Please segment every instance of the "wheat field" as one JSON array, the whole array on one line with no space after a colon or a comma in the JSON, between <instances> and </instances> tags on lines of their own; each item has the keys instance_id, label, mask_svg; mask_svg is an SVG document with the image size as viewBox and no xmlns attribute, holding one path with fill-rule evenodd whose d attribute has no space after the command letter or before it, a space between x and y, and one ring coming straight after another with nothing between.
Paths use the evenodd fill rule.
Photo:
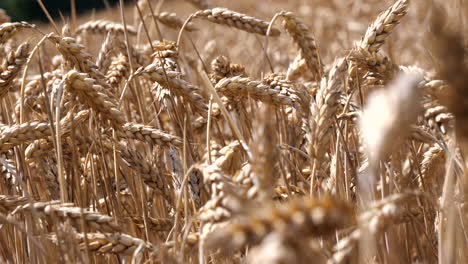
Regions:
<instances>
[{"instance_id":1,"label":"wheat field","mask_svg":"<svg viewBox=\"0 0 468 264\"><path fill-rule=\"evenodd\" d=\"M0 9L0 263L351 263L468 263L468 164L463 157L468 151L468 4L463 0L431 1L402 0L264 1L190 0L157 1L139 0L84 14L50 18L48 23L11 21L7 13Z\"/></svg>"}]
</instances>

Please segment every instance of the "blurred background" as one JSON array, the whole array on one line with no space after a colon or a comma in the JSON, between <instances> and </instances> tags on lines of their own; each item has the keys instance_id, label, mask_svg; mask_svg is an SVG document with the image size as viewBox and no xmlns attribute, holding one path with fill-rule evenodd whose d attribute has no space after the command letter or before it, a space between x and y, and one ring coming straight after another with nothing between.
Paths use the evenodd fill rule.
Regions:
<instances>
[{"instance_id":1,"label":"blurred background","mask_svg":"<svg viewBox=\"0 0 468 264\"><path fill-rule=\"evenodd\" d=\"M0 8L5 9L13 21L46 21L47 19L36 0L0 0ZM95 9L101 9L107 6L109 7L115 5L119 0L75 0L78 13ZM59 17L60 12L64 15L70 14L70 0L43 0L44 5L45 5L53 17Z\"/></svg>"}]
</instances>

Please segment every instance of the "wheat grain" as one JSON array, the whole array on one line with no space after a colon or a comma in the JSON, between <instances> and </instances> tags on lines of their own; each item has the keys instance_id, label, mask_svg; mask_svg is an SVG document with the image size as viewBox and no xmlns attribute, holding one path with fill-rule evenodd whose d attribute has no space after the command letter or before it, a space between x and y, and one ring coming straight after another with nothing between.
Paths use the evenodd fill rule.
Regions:
<instances>
[{"instance_id":1,"label":"wheat grain","mask_svg":"<svg viewBox=\"0 0 468 264\"><path fill-rule=\"evenodd\" d=\"M72 237L82 250L88 249L93 252L100 254L111 254L128 255L132 254L136 251L142 249L146 251L152 252L156 248L151 244L146 242L138 238L125 234L101 233L76 233L71 235ZM55 241L58 239L54 234L51 239Z\"/></svg>"},{"instance_id":2,"label":"wheat grain","mask_svg":"<svg viewBox=\"0 0 468 264\"><path fill-rule=\"evenodd\" d=\"M9 22L1 24L0 25L0 44L4 43L16 35L16 34L24 29L29 28L33 28L34 26L33 25L26 22Z\"/></svg>"},{"instance_id":3,"label":"wheat grain","mask_svg":"<svg viewBox=\"0 0 468 264\"><path fill-rule=\"evenodd\" d=\"M3 214L7 214L12 211L19 206L21 206L27 203L28 203L28 199L26 197L22 196L16 196L0 195L0 212Z\"/></svg>"},{"instance_id":4,"label":"wheat grain","mask_svg":"<svg viewBox=\"0 0 468 264\"><path fill-rule=\"evenodd\" d=\"M199 88L181 79L176 78L180 75L180 73L171 71L167 71L161 67L154 64L150 64L150 65L144 68L139 69L134 75L142 74L150 80L154 82L157 82L166 88L174 92L175 94L180 96L187 100L194 107L197 112L204 113L207 111L208 107L204 102L203 97L199 93Z\"/></svg>"},{"instance_id":5,"label":"wheat grain","mask_svg":"<svg viewBox=\"0 0 468 264\"><path fill-rule=\"evenodd\" d=\"M401 205L411 202L411 199L415 197L415 194L409 193L402 193L404 194L399 194L388 197L384 200L377 203L369 210L362 213L359 217L359 221L364 223L363 227L356 230L346 237L345 237L336 244L334 248L334 253L327 263L330 264L346 263L351 260L352 254L358 245L360 240L366 233L375 236L383 233L394 224L396 224L407 221L409 215L411 217L412 212Z\"/></svg>"},{"instance_id":6,"label":"wheat grain","mask_svg":"<svg viewBox=\"0 0 468 264\"><path fill-rule=\"evenodd\" d=\"M173 13L166 12L162 12L154 16L161 22L161 23L173 29L178 30L183 27L184 22L182 19L177 16L177 14ZM185 27L185 31L186 30L190 32L197 30L197 29L192 23L188 23Z\"/></svg>"},{"instance_id":7,"label":"wheat grain","mask_svg":"<svg viewBox=\"0 0 468 264\"><path fill-rule=\"evenodd\" d=\"M173 220L169 218L158 218L148 217L149 222L148 220L149 228L150 230L155 232L170 231L170 230L173 226ZM144 219L141 217L131 217L131 221L138 227L142 229L144 229Z\"/></svg>"},{"instance_id":8,"label":"wheat grain","mask_svg":"<svg viewBox=\"0 0 468 264\"><path fill-rule=\"evenodd\" d=\"M262 35L266 35L268 29L269 23L253 17L240 13L223 8L214 8L212 9L200 10L191 15L190 19L198 18L202 18L214 23L236 28L245 31ZM276 36L280 35L280 31L273 27L270 32L270 36Z\"/></svg>"},{"instance_id":9,"label":"wheat grain","mask_svg":"<svg viewBox=\"0 0 468 264\"><path fill-rule=\"evenodd\" d=\"M150 126L146 126L141 124L127 123L122 127L123 130L118 132L119 137L128 137L126 138L136 139L152 144L170 146L168 145L181 146L183 141L179 137L168 134L161 131Z\"/></svg>"},{"instance_id":10,"label":"wheat grain","mask_svg":"<svg viewBox=\"0 0 468 264\"><path fill-rule=\"evenodd\" d=\"M292 37L296 43L300 48L300 54L303 59L307 65L308 69L312 72L316 80L321 80L322 70L323 65L320 59L316 42L314 38L309 31L310 31L307 25L305 25L303 21L291 12L280 12L279 14L283 19L283 25L286 30Z\"/></svg>"},{"instance_id":11,"label":"wheat grain","mask_svg":"<svg viewBox=\"0 0 468 264\"><path fill-rule=\"evenodd\" d=\"M397 67L394 66L387 56L383 55L379 52L380 48L399 22L406 15L409 5L409 0L399 0L386 10L387 11L382 12L368 28L364 36L360 41L356 43L355 47L350 54L350 59L354 62L349 69L349 73L352 78L358 77L359 80L361 74L357 74L356 72L358 68L372 74L377 73L382 76L372 77L375 79L392 79Z\"/></svg>"},{"instance_id":12,"label":"wheat grain","mask_svg":"<svg viewBox=\"0 0 468 264\"><path fill-rule=\"evenodd\" d=\"M309 154L313 159L313 164L314 172L312 173L318 172L318 178L319 180L323 178L323 170L325 160L325 156L331 139L331 136L329 132L332 127L332 120L337 111L339 100L339 94L342 89L343 91L343 74L347 68L346 60L342 58L335 61L327 77L324 77L321 82L319 90L317 93L315 104L311 104L310 109L309 127L310 132L307 136L309 141ZM311 175L313 181L316 175ZM315 186L310 187L315 189Z\"/></svg>"},{"instance_id":13,"label":"wheat grain","mask_svg":"<svg viewBox=\"0 0 468 264\"><path fill-rule=\"evenodd\" d=\"M170 194L166 185L163 177L156 167L149 161L142 157L140 153L127 145L119 146L120 154L128 166L135 169L143 179L144 182L149 186L159 191L163 195L171 202L171 194Z\"/></svg>"},{"instance_id":14,"label":"wheat grain","mask_svg":"<svg viewBox=\"0 0 468 264\"><path fill-rule=\"evenodd\" d=\"M255 158L252 162L253 171L255 176L257 177L254 181L259 192L263 199L271 199L273 188L276 184L279 178L276 169L279 159L279 155L278 150L275 144L277 141L277 136L275 130L275 122L270 118L274 113L273 108L269 107L264 110L259 112L258 121L254 127L255 134L251 138L257 143L252 149L252 153Z\"/></svg>"},{"instance_id":15,"label":"wheat grain","mask_svg":"<svg viewBox=\"0 0 468 264\"><path fill-rule=\"evenodd\" d=\"M125 29L123 25L121 24L106 20L97 20L95 21L90 21L85 23L81 25L77 28L75 33L78 34L87 33L102 34L106 34L110 32L117 34L124 34ZM127 32L132 35L136 35L137 34L137 30L136 29L129 25L128 27L127 25Z\"/></svg>"},{"instance_id":16,"label":"wheat grain","mask_svg":"<svg viewBox=\"0 0 468 264\"><path fill-rule=\"evenodd\" d=\"M115 48L114 45L116 41L116 35L111 32L109 32L106 37L105 41L102 43L96 62L96 67L97 65L99 71L102 72L106 72L111 62L111 55Z\"/></svg>"},{"instance_id":17,"label":"wheat grain","mask_svg":"<svg viewBox=\"0 0 468 264\"><path fill-rule=\"evenodd\" d=\"M46 137L50 135L50 127L48 123L38 122L27 122L29 123L24 123L20 125L14 125L7 128L3 129L0 137L1 148L0 148L2 152L6 151L16 145L20 144L24 142Z\"/></svg>"},{"instance_id":18,"label":"wheat grain","mask_svg":"<svg viewBox=\"0 0 468 264\"><path fill-rule=\"evenodd\" d=\"M94 109L101 114L115 125L119 127L125 123L124 116L117 107L117 102L110 98L105 91L104 87L100 86L95 79L91 78L87 73L80 73L74 70L72 70L65 75L63 81L65 89L79 96L84 104L89 104Z\"/></svg>"},{"instance_id":19,"label":"wheat grain","mask_svg":"<svg viewBox=\"0 0 468 264\"><path fill-rule=\"evenodd\" d=\"M38 139L49 137L51 134L50 128L50 124L46 122L41 122L33 121L20 124L16 124L12 126L6 127L1 131L0 138L0 152L4 152L24 142L32 141ZM70 132L71 116L72 115L68 115L60 121L61 131L62 135L65 135ZM84 110L77 114L74 119L75 122L81 122L86 119L89 113L88 111Z\"/></svg>"},{"instance_id":20,"label":"wheat grain","mask_svg":"<svg viewBox=\"0 0 468 264\"><path fill-rule=\"evenodd\" d=\"M7 94L14 79L18 74L23 66L26 62L27 58L29 55L29 47L28 43L23 43L14 51L10 52L4 60L0 68L0 99Z\"/></svg>"},{"instance_id":21,"label":"wheat grain","mask_svg":"<svg viewBox=\"0 0 468 264\"><path fill-rule=\"evenodd\" d=\"M106 75L106 80L108 84L112 87L113 87L114 91L118 89L115 89L118 87L122 80L127 78L128 76L130 67L128 62L128 58L122 54L119 54L118 56L113 59L110 65Z\"/></svg>"},{"instance_id":22,"label":"wheat grain","mask_svg":"<svg viewBox=\"0 0 468 264\"><path fill-rule=\"evenodd\" d=\"M293 237L297 235L303 236L314 235L324 235L332 233L336 229L352 224L353 221L352 212L345 204L330 198L326 198L323 200L294 200L289 202L278 208L270 208L261 211L250 217L240 219L227 227L215 232L208 240L209 247L221 248L236 249L248 244L250 245L259 243L267 234L274 231L289 236Z\"/></svg>"},{"instance_id":23,"label":"wheat grain","mask_svg":"<svg viewBox=\"0 0 468 264\"><path fill-rule=\"evenodd\" d=\"M86 225L96 230L99 230L105 232L119 232L122 228L115 221L115 219L109 216L94 212L78 207L74 207L73 204L62 204L57 201L51 202L36 202L19 206L15 210L12 214L14 215L34 212L37 217L46 218L50 221L53 222L57 220L63 221L70 220L75 227L80 228L82 219L86 224Z\"/></svg>"},{"instance_id":24,"label":"wheat grain","mask_svg":"<svg viewBox=\"0 0 468 264\"><path fill-rule=\"evenodd\" d=\"M245 72L245 68L243 65L235 64L231 63L229 59L225 56L217 56L211 63L212 72L210 75L210 80L214 83L212 84L217 84L221 79L226 77L241 76L246 76Z\"/></svg>"},{"instance_id":25,"label":"wheat grain","mask_svg":"<svg viewBox=\"0 0 468 264\"><path fill-rule=\"evenodd\" d=\"M251 97L256 100L276 105L281 105L298 106L300 102L300 98L296 95L294 90L284 88L280 86L270 85L257 81L251 79L247 77L236 76L222 79L215 86L216 91L223 95L235 98L243 98Z\"/></svg>"},{"instance_id":26,"label":"wheat grain","mask_svg":"<svg viewBox=\"0 0 468 264\"><path fill-rule=\"evenodd\" d=\"M58 50L66 60L70 62L73 66L79 69L82 73L87 73L98 82L100 86L106 87L107 85L104 80L104 76L98 69L97 65L92 62L92 55L84 51L85 47L77 42L76 39L69 37L60 37L52 33L47 36L49 40L55 44Z\"/></svg>"},{"instance_id":27,"label":"wheat grain","mask_svg":"<svg viewBox=\"0 0 468 264\"><path fill-rule=\"evenodd\" d=\"M398 0L390 7L385 11L380 14L376 19L368 28L363 39L357 43L358 50L372 53L377 52L383 44L385 40L390 34L399 22L404 16L407 12L409 4L409 0Z\"/></svg>"},{"instance_id":28,"label":"wheat grain","mask_svg":"<svg viewBox=\"0 0 468 264\"><path fill-rule=\"evenodd\" d=\"M310 73L308 70L307 64L305 59L303 58L302 53L299 53L288 67L286 75L288 80L295 81L302 77L308 79L312 79L312 76L309 77Z\"/></svg>"},{"instance_id":29,"label":"wheat grain","mask_svg":"<svg viewBox=\"0 0 468 264\"><path fill-rule=\"evenodd\" d=\"M430 184L437 179L438 172L443 171L443 167L445 162L446 156L445 152L437 143L431 147L423 154L423 158L421 162L421 173L424 178L424 182L421 184Z\"/></svg>"}]
</instances>

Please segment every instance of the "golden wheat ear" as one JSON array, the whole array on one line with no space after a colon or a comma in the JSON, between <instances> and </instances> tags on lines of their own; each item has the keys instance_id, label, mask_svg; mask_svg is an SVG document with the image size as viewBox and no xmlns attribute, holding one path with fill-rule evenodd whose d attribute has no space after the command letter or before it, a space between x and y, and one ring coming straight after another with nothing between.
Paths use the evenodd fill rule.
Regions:
<instances>
[{"instance_id":1,"label":"golden wheat ear","mask_svg":"<svg viewBox=\"0 0 468 264\"><path fill-rule=\"evenodd\" d=\"M0 68L0 99L7 94L14 79L19 73L21 71L22 67L26 62L29 55L29 43L23 43L15 50L10 52L5 59L4 59Z\"/></svg>"}]
</instances>

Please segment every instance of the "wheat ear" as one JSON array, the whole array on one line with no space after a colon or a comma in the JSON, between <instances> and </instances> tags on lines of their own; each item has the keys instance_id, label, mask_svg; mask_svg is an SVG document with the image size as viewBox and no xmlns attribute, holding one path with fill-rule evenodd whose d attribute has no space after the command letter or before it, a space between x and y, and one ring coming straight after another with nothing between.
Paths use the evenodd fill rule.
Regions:
<instances>
[{"instance_id":1,"label":"wheat ear","mask_svg":"<svg viewBox=\"0 0 468 264\"><path fill-rule=\"evenodd\" d=\"M106 20L97 20L95 21L90 21L83 24L79 26L76 30L76 34L88 33L101 34L106 34L110 32L117 34L124 34L124 26L121 24ZM127 32L132 35L136 35L137 34L137 30L132 26L128 25L127 28Z\"/></svg>"},{"instance_id":2,"label":"wheat ear","mask_svg":"<svg viewBox=\"0 0 468 264\"><path fill-rule=\"evenodd\" d=\"M24 29L28 28L32 28L35 26L25 22L8 22L6 23L0 24L0 44L4 43L10 39L19 32Z\"/></svg>"},{"instance_id":3,"label":"wheat ear","mask_svg":"<svg viewBox=\"0 0 468 264\"><path fill-rule=\"evenodd\" d=\"M214 23L224 25L248 32L262 35L266 35L269 26L268 22L240 13L224 8L214 8L212 9L200 10L190 16L189 20L196 18L202 18ZM280 31L276 28L271 28L270 36L280 36Z\"/></svg>"},{"instance_id":4,"label":"wheat ear","mask_svg":"<svg viewBox=\"0 0 468 264\"><path fill-rule=\"evenodd\" d=\"M29 55L29 47L28 43L23 43L15 51L11 51L4 60L0 68L0 99L7 94L14 79L19 73L22 67L26 62Z\"/></svg>"}]
</instances>

